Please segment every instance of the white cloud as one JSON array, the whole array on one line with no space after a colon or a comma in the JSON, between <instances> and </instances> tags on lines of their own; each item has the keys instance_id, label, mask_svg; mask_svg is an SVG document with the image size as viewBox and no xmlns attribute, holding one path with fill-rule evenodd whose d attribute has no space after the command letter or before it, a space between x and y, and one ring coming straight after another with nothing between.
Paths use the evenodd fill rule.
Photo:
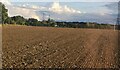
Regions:
<instances>
[{"instance_id":1,"label":"white cloud","mask_svg":"<svg viewBox=\"0 0 120 70\"><path fill-rule=\"evenodd\" d=\"M4 5L5 3L5 5L8 10L8 14L10 17L20 15L26 18L34 18L40 20L41 20L41 16L36 13L36 12L40 10L44 10L46 8L44 7L40 7L35 5L25 4L19 6L17 5L12 4L10 1L11 0L0 0L0 3L1 1Z\"/></svg>"},{"instance_id":2,"label":"white cloud","mask_svg":"<svg viewBox=\"0 0 120 70\"><path fill-rule=\"evenodd\" d=\"M0 0L0 2L1 2L6 5L11 5L11 4L10 0Z\"/></svg>"},{"instance_id":3,"label":"white cloud","mask_svg":"<svg viewBox=\"0 0 120 70\"><path fill-rule=\"evenodd\" d=\"M57 13L81 13L81 11L76 10L67 6L68 5L62 6L58 3L60 2L54 2L50 8L48 9L51 11Z\"/></svg>"},{"instance_id":4,"label":"white cloud","mask_svg":"<svg viewBox=\"0 0 120 70\"><path fill-rule=\"evenodd\" d=\"M43 10L47 10L47 8L42 6L33 5L27 4L21 4L23 5L18 5L18 7L29 9L36 11Z\"/></svg>"},{"instance_id":5,"label":"white cloud","mask_svg":"<svg viewBox=\"0 0 120 70\"><path fill-rule=\"evenodd\" d=\"M18 6L12 5L7 5L8 11L9 16L13 16L20 15L26 18L34 18L39 20L43 20L41 19L42 13L40 14L39 12L39 14L36 12L43 11L47 11L59 14L66 14L64 13L69 14L76 14L77 13L78 14L82 12L77 10L76 10L67 6L67 5L62 6L57 2L55 2L51 5L53 6L48 7L33 5L28 4L16 5Z\"/></svg>"},{"instance_id":6,"label":"white cloud","mask_svg":"<svg viewBox=\"0 0 120 70\"><path fill-rule=\"evenodd\" d=\"M35 5L27 4L17 5L13 5L7 0L7 2L5 2L8 9L9 16L13 16L20 15L26 18L35 18L39 20L43 20L41 18L43 14L42 10L43 11L47 11L48 12L45 12L49 14L45 15L46 20L48 17L47 17L50 13L52 19L53 18L54 20L63 21L89 21L104 22L110 22L114 21L113 18L114 20L113 16L112 16L108 14L112 13L110 10L102 7L97 9L91 10L89 11L96 11L91 13L87 12L86 14L86 12L82 12L73 8L69 7L66 5L60 5L59 2L55 2L50 6L48 5L47 7Z\"/></svg>"},{"instance_id":7,"label":"white cloud","mask_svg":"<svg viewBox=\"0 0 120 70\"><path fill-rule=\"evenodd\" d=\"M35 10L25 8L19 7L15 6L17 7L13 6L8 6L9 12L8 10L9 16L13 16L20 15L25 17L26 18L34 18L40 20L40 16L35 12L37 11L33 11Z\"/></svg>"}]
</instances>

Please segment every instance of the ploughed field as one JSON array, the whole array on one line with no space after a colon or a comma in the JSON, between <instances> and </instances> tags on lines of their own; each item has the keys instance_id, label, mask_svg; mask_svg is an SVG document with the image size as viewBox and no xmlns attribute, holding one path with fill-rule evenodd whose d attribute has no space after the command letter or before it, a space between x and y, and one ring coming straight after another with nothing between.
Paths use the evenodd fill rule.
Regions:
<instances>
[{"instance_id":1,"label":"ploughed field","mask_svg":"<svg viewBox=\"0 0 120 70\"><path fill-rule=\"evenodd\" d=\"M39 27L21 26L3 26L2 29L2 52L3 52L2 56L2 60L3 68L56 68L60 67L61 68L115 68L119 67L119 62L118 58L120 53L119 54L118 41L118 31L102 29L87 29L67 28L61 28L43 27Z\"/></svg>"}]
</instances>

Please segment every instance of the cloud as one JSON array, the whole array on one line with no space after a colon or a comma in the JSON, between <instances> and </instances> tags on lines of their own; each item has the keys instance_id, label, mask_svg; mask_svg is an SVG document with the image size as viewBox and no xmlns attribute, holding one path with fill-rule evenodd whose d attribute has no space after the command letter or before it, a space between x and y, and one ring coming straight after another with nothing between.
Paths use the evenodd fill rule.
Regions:
<instances>
[{"instance_id":1,"label":"cloud","mask_svg":"<svg viewBox=\"0 0 120 70\"><path fill-rule=\"evenodd\" d=\"M105 6L111 9L118 9L118 2L114 2L106 5Z\"/></svg>"},{"instance_id":2,"label":"cloud","mask_svg":"<svg viewBox=\"0 0 120 70\"><path fill-rule=\"evenodd\" d=\"M15 5L10 2L10 0L0 0L0 3L1 1L4 5L5 3L5 5L8 10L8 14L10 17L20 15L26 18L34 18L40 20L41 20L41 16L36 13L36 12L40 10L44 10L46 8L44 7L37 6L35 5L25 4L19 5Z\"/></svg>"},{"instance_id":3,"label":"cloud","mask_svg":"<svg viewBox=\"0 0 120 70\"><path fill-rule=\"evenodd\" d=\"M1 2L6 5L11 5L11 2L8 0L0 0L0 2Z\"/></svg>"},{"instance_id":4,"label":"cloud","mask_svg":"<svg viewBox=\"0 0 120 70\"><path fill-rule=\"evenodd\" d=\"M114 17L110 14L100 15L102 14L92 13L86 13L88 14L84 14L81 16L81 20L84 21L89 21L103 23L115 23L116 21L115 15Z\"/></svg>"},{"instance_id":5,"label":"cloud","mask_svg":"<svg viewBox=\"0 0 120 70\"><path fill-rule=\"evenodd\" d=\"M105 5L106 8L112 11L112 13L113 13L117 14L118 12L118 2L115 2Z\"/></svg>"},{"instance_id":6,"label":"cloud","mask_svg":"<svg viewBox=\"0 0 120 70\"><path fill-rule=\"evenodd\" d=\"M9 16L13 16L20 15L25 17L26 18L34 18L40 20L40 16L37 14L35 10L30 9L21 7L13 6L8 6L8 10Z\"/></svg>"},{"instance_id":7,"label":"cloud","mask_svg":"<svg viewBox=\"0 0 120 70\"><path fill-rule=\"evenodd\" d=\"M50 8L49 7L49 11L51 11L57 13L81 13L81 11L76 10L67 6L67 5L62 6L58 3L60 2L54 2Z\"/></svg>"},{"instance_id":8,"label":"cloud","mask_svg":"<svg viewBox=\"0 0 120 70\"><path fill-rule=\"evenodd\" d=\"M97 14L100 14L102 16L109 14L113 14L112 10L109 9L105 7L100 7L96 9L93 10L95 11L91 13Z\"/></svg>"},{"instance_id":9,"label":"cloud","mask_svg":"<svg viewBox=\"0 0 120 70\"><path fill-rule=\"evenodd\" d=\"M8 2L8 4L6 1L6 5L8 9L9 16L13 16L20 15L26 18L35 18L39 20L42 20L43 13L45 13L45 19L48 19L49 14L50 16L50 17L57 21L82 21L80 22L84 21L88 22L87 21L91 22L89 21L94 22L98 22L102 23L100 22L107 23L113 23L117 20L115 20L116 16L117 15L113 13L110 8L112 7L109 6L108 8L108 5L107 5L103 7L98 7L97 9L93 9L89 11L94 11L90 13L88 12L85 13L75 9L67 6L68 5L60 5L59 2L55 2L51 4L53 5L48 4L46 8L46 6L41 6L34 4L27 4L13 5L13 4Z\"/></svg>"},{"instance_id":10,"label":"cloud","mask_svg":"<svg viewBox=\"0 0 120 70\"><path fill-rule=\"evenodd\" d=\"M41 10L47 10L47 8L42 6L33 5L27 4L21 4L23 5L18 5L18 7L29 9L36 11Z\"/></svg>"},{"instance_id":11,"label":"cloud","mask_svg":"<svg viewBox=\"0 0 120 70\"><path fill-rule=\"evenodd\" d=\"M0 0L0 3L1 1L4 5L5 3L5 5L8 10L8 14L10 17L20 15L26 18L34 18L40 20L42 20L39 18L41 18L36 12L38 9L38 7L34 5L24 4L20 6L12 4L9 0ZM39 7L39 9L40 9L40 8ZM43 9L43 8L42 7L42 9Z\"/></svg>"},{"instance_id":12,"label":"cloud","mask_svg":"<svg viewBox=\"0 0 120 70\"><path fill-rule=\"evenodd\" d=\"M116 16L113 17L113 14L107 14L103 15L96 13L87 13L77 14L79 13L73 14L64 14L66 13L62 14L58 14L53 12L49 13L53 16L50 18L54 18L54 20L59 21L69 21L74 22L72 21L86 22L93 22L106 23L115 23L116 22L116 18L115 20Z\"/></svg>"},{"instance_id":13,"label":"cloud","mask_svg":"<svg viewBox=\"0 0 120 70\"><path fill-rule=\"evenodd\" d=\"M55 13L60 14L66 14L64 13L69 14L76 14L76 13L80 14L81 12L72 8L71 8L66 5L62 6L57 2L55 2L49 7L40 6L28 4L14 5L8 5L7 7L9 11L8 10L9 16L13 16L20 15L25 17L26 18L34 18L40 20L42 20L41 16L42 17L43 16L43 12L46 13L44 12L45 10L47 15L44 17L49 18L47 17L50 12L54 13L55 15Z\"/></svg>"}]
</instances>

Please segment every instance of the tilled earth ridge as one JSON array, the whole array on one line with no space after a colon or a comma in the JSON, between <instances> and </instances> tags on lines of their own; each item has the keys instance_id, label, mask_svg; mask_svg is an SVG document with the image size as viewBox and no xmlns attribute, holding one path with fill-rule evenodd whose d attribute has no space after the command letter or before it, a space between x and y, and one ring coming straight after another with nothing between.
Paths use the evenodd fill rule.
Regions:
<instances>
[{"instance_id":1,"label":"tilled earth ridge","mask_svg":"<svg viewBox=\"0 0 120 70\"><path fill-rule=\"evenodd\" d=\"M59 68L57 67L64 68L117 68L119 64L118 57L119 52L118 51L118 31L103 29L87 29L67 28L61 28L43 27L39 27L21 26L4 26L2 29L3 33L2 34L2 49L3 53L2 57L3 63L2 61L3 67L4 68Z\"/></svg>"}]
</instances>

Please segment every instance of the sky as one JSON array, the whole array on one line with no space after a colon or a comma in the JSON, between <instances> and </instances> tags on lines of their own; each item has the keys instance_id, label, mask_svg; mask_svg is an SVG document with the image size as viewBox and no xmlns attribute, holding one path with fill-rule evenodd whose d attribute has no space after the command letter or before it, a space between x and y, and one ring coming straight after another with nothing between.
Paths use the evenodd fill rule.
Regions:
<instances>
[{"instance_id":1,"label":"sky","mask_svg":"<svg viewBox=\"0 0 120 70\"><path fill-rule=\"evenodd\" d=\"M20 1L14 0L0 0L1 2L5 4L7 9L8 9L8 12L9 16L15 16L20 15L26 18L34 18L40 20L40 21L43 20L43 13L45 14L44 17L47 20L49 17L57 21L69 21L74 22L72 21L83 22L93 22L104 23L115 24L116 22L116 20L118 12L118 3L117 5L118 0L96 0L98 1L92 0L88 0L90 1L85 0L77 1L79 0L74 1L72 0L66 1L68 0L54 1L50 0L45 2L46 1L43 1L31 0L31 2L27 0L26 1L24 0L18 0Z\"/></svg>"}]
</instances>

